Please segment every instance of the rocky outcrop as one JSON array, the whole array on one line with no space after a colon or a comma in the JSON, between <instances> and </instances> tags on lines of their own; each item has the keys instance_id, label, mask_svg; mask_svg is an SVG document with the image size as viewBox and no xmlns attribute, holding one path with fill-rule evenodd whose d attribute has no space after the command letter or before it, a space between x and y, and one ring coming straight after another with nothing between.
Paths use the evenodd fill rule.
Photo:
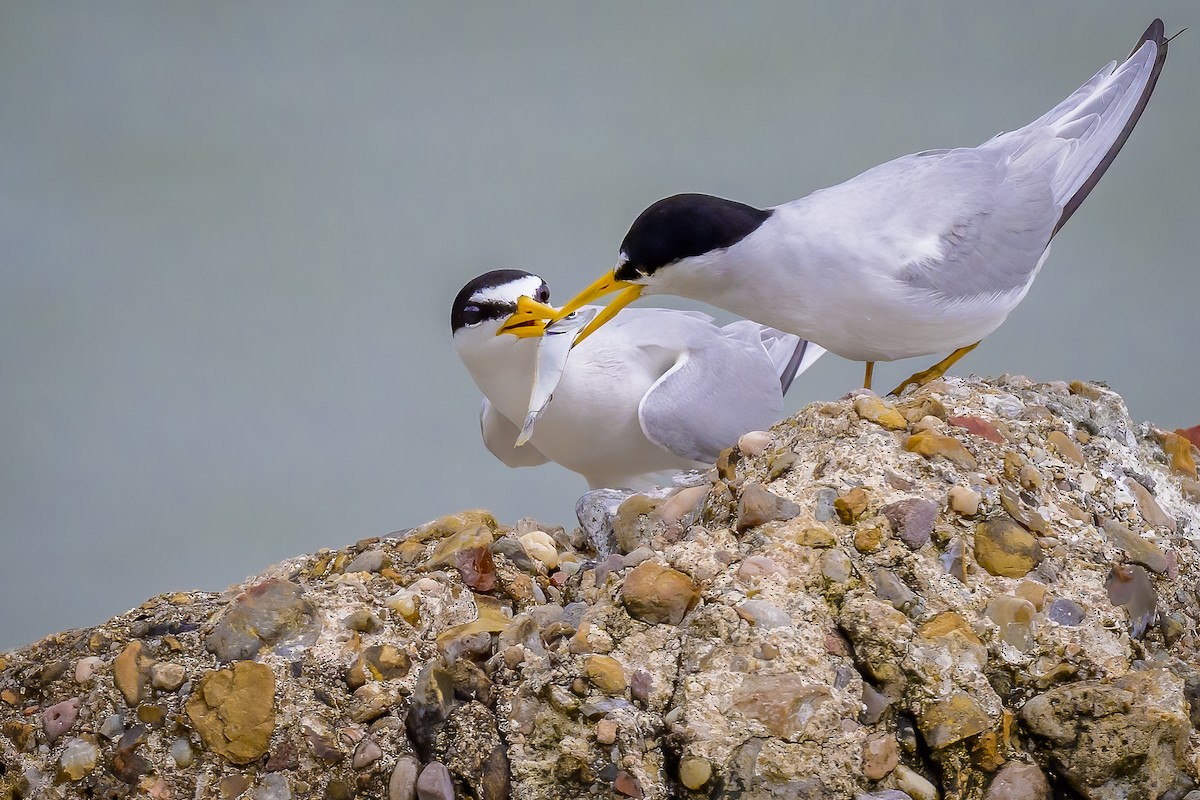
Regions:
<instances>
[{"instance_id":1,"label":"rocky outcrop","mask_svg":"<svg viewBox=\"0 0 1200 800\"><path fill-rule=\"evenodd\" d=\"M811 405L770 432L750 434L722 457L708 485L666 499L635 496L584 533L522 520L509 528L479 510L452 515L402 533L287 561L225 594L189 593L161 596L97 628L65 632L0 656L0 798L502 798L952 798L985 800L1183 798L1195 788L1200 754L1200 657L1197 653L1200 517L1195 448L1186 437L1131 422L1117 394L1091 384L1035 384L1015 378L992 381L941 380L895 402L865 395Z\"/></svg>"}]
</instances>

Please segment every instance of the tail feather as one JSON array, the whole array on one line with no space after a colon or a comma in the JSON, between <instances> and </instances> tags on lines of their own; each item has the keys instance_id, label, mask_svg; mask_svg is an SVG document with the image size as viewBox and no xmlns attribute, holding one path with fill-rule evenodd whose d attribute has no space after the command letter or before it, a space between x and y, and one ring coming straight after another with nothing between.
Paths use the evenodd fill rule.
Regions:
<instances>
[{"instance_id":1,"label":"tail feather","mask_svg":"<svg viewBox=\"0 0 1200 800\"><path fill-rule=\"evenodd\" d=\"M1057 137L1076 140L1077 147L1064 171L1055 177L1056 192L1066 199L1053 233L1061 229L1095 187L1125 143L1146 107L1166 60L1168 45L1161 19L1155 19L1146 30L1126 61L1108 66L1034 124L1053 128ZM1098 118L1098 123L1087 118L1094 115Z\"/></svg>"}]
</instances>

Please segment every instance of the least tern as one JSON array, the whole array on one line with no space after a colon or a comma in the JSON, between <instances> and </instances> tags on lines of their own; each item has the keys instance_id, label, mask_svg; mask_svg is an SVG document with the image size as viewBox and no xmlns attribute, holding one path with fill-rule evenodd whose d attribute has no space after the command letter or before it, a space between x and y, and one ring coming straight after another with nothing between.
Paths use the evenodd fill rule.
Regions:
<instances>
[{"instance_id":1,"label":"least tern","mask_svg":"<svg viewBox=\"0 0 1200 800\"><path fill-rule=\"evenodd\" d=\"M769 427L783 415L783 397L794 376L808 367L825 351L800 339L745 320L719 327L704 313L653 308L633 309L571 351L551 402L545 409L527 445L515 446L526 416L543 324L537 320L553 314L547 285L540 277L520 270L496 270L469 281L455 298L450 316L454 347L484 397L480 414L484 444L498 458L510 467L533 466L551 460L584 476L591 488L643 489L669 484L673 473L707 467L744 432Z\"/></svg>"},{"instance_id":2,"label":"least tern","mask_svg":"<svg viewBox=\"0 0 1200 800\"><path fill-rule=\"evenodd\" d=\"M897 158L838 185L765 210L705 194L679 194L656 202L637 216L622 243L616 267L567 303L553 320L610 293L621 292L575 339L580 342L642 294L673 294L699 300L814 342L843 357L867 363L865 383L869 389L873 363L954 350L949 357L904 382L894 393L937 377L1003 322L1025 295L1047 257L1050 242L1100 180L1145 109L1168 53L1163 23L1156 18L1125 62L1108 64L1063 101L1031 123L972 148L931 150Z\"/></svg>"}]
</instances>

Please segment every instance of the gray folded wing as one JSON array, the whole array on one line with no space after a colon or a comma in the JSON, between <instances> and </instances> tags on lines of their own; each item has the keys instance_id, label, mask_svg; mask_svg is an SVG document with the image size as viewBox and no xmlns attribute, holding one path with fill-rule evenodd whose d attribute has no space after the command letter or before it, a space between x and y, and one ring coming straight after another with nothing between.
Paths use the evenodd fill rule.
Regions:
<instances>
[{"instance_id":1,"label":"gray folded wing","mask_svg":"<svg viewBox=\"0 0 1200 800\"><path fill-rule=\"evenodd\" d=\"M647 438L677 456L703 462L714 462L721 450L734 444L739 436L747 431L765 428L778 421L784 409L778 371L762 345L740 336L710 335L678 355L673 364L651 387L642 398L638 411L640 425Z\"/></svg>"}]
</instances>

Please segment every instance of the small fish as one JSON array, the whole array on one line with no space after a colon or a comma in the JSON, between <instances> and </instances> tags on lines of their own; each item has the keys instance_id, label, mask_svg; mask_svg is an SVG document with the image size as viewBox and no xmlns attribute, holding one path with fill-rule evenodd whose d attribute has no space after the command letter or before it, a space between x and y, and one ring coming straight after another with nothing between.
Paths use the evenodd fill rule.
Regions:
<instances>
[{"instance_id":1,"label":"small fish","mask_svg":"<svg viewBox=\"0 0 1200 800\"><path fill-rule=\"evenodd\" d=\"M584 307L547 327L538 346L534 383L532 387L528 412L516 443L518 447L528 442L532 435L536 422L550 402L564 371L576 333L590 322L600 309L599 307Z\"/></svg>"}]
</instances>

